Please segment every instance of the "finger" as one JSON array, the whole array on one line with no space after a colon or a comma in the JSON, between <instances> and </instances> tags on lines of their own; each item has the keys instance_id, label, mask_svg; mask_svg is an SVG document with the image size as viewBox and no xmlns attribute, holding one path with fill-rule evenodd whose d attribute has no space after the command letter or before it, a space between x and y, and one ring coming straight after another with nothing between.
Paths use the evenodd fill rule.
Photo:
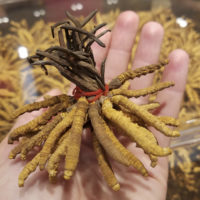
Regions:
<instances>
[{"instance_id":1,"label":"finger","mask_svg":"<svg viewBox=\"0 0 200 200\"><path fill-rule=\"evenodd\" d=\"M157 100L162 105L164 105L159 114L159 115L177 117L178 115L185 87L187 76L189 60L188 54L184 51L180 49L177 49L172 52L169 57L170 62L169 63L166 67L164 72L162 81L172 81L176 84L175 85L174 87L168 88L158 93ZM168 145L170 140L161 134L157 134L157 137L160 144L165 146Z\"/></svg>"},{"instance_id":2,"label":"finger","mask_svg":"<svg viewBox=\"0 0 200 200\"><path fill-rule=\"evenodd\" d=\"M133 62L133 69L139 68L139 67L157 63L159 58L161 46L163 38L164 32L163 28L159 23L155 22L147 22L149 23L145 24L141 32L141 34L139 42ZM145 76L138 79L136 79L131 83L131 87L135 89L139 89L147 87L151 85L153 77L153 73Z\"/></svg>"},{"instance_id":3,"label":"finger","mask_svg":"<svg viewBox=\"0 0 200 200\"><path fill-rule=\"evenodd\" d=\"M109 32L107 33L101 37L100 36L100 40L104 43L106 47L104 48L100 46L96 43L92 43L94 44L91 46L94 56L94 57L96 64L97 69L99 70L101 66L101 64L107 56L108 51L110 43L111 33L112 32ZM96 35L97 35L104 31L105 30L107 29L105 28L101 28L101 29L97 31Z\"/></svg>"},{"instance_id":4,"label":"finger","mask_svg":"<svg viewBox=\"0 0 200 200\"><path fill-rule=\"evenodd\" d=\"M138 15L135 13L131 11L127 11L122 13L121 13L117 19L115 26L112 32L112 35L110 47L107 58L106 62L105 75L105 80L107 81L118 75L126 70L129 62L132 48L135 38L139 21Z\"/></svg>"}]
</instances>

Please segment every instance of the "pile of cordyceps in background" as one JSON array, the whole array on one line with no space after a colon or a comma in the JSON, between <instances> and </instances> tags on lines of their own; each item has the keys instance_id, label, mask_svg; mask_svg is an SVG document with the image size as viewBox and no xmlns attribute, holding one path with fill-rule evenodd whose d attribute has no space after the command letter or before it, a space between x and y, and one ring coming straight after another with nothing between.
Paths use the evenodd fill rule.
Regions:
<instances>
[{"instance_id":1,"label":"pile of cordyceps in background","mask_svg":"<svg viewBox=\"0 0 200 200\"><path fill-rule=\"evenodd\" d=\"M21 23L11 22L11 30L14 34L3 36L0 37L1 49L1 65L0 92L1 103L0 104L0 128L3 138L12 126L14 122L11 117L14 110L19 107L28 102L33 102L35 96L43 94L55 87L66 93L69 87L69 81L59 74L55 68L48 68L48 76L44 76L42 71L38 69L29 67L25 61L19 59L16 49L19 45L27 47L31 56L35 53L37 49L46 49L57 44L57 41L51 37L50 26L44 26L43 20L39 21L30 29L24 20ZM139 12L140 20L140 30L144 23L151 20L157 21L163 25L165 32L164 42L162 48L160 60L165 59L173 49L181 48L187 51L190 56L190 65L188 79L184 99L179 116L181 124L180 128L186 129L199 124L199 106L200 102L199 93L199 76L200 70L198 66L198 62L200 57L200 37L199 33L195 31L195 24L187 18L188 26L184 28L180 28L176 22L176 18L169 9L159 9L149 12ZM199 146L197 145L192 148L187 149L181 148L177 149L171 158L170 164L173 167L170 171L169 199L182 199L192 195L195 197L200 195L198 189L200 184L198 178L200 173L197 162L191 162L191 158L199 159L196 152L199 152ZM87 30L92 30L94 24L98 24L103 21L108 23L109 28L112 28L115 20L119 13L119 9L105 14L97 13L95 22L92 20L85 26ZM155 82L159 80L161 72L157 70L155 77ZM191 119L196 119L191 123L184 123ZM173 190L173 184L176 184L176 191ZM152 102L154 98L153 94L150 98ZM138 43L139 36L139 32L136 41ZM185 191L183 197L181 195L182 191ZM136 48L135 46L133 50L133 55ZM19 86L18 82L22 83L20 87ZM178 193L177 188L180 188ZM6 43L2 41L7 41Z\"/></svg>"}]
</instances>

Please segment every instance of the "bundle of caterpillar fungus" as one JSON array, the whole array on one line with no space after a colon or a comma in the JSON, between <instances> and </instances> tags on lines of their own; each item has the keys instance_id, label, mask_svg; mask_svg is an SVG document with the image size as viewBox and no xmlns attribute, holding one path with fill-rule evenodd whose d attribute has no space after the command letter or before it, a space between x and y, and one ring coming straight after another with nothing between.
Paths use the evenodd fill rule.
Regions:
<instances>
[{"instance_id":1,"label":"bundle of caterpillar fungus","mask_svg":"<svg viewBox=\"0 0 200 200\"><path fill-rule=\"evenodd\" d=\"M74 173L78 164L82 135L83 130L86 124L90 126L93 137L93 147L102 173L107 183L115 192L121 188L115 176L107 157L109 157L128 167L133 167L144 176L149 175L141 161L121 144L113 131L113 126L120 129L130 140L136 143L139 148L142 148L151 160L151 166L155 167L157 163L157 156L166 156L171 153L171 149L167 147L163 148L159 146L156 138L152 132L148 129L149 125L169 137L174 137L179 136L179 132L171 130L167 125L177 126L178 122L173 118L165 116L156 116L151 113L151 110L159 107L159 103L154 103L143 105L137 105L128 98L149 95L174 85L172 82L166 82L158 83L147 88L138 90L129 90L127 86L127 81L156 71L165 66L167 62L142 67L135 70L129 70L117 76L108 84L105 83L104 78L105 62L102 63L100 74L96 69L95 64L94 57L90 46L95 42L104 47L105 45L99 38L110 30L106 30L98 35L94 35L100 28L106 25L105 23L98 25L90 32L84 30L84 26L95 16L96 10L80 22L69 13L65 12L69 20L52 25L52 34L54 38L54 29L58 27L59 46L54 46L49 48L44 51L37 51L35 55L28 58L29 62L33 65L40 65L48 75L47 65L52 65L59 71L61 75L77 85L72 96L65 94L47 98L43 101L30 104L18 109L15 113L15 117L42 108L46 108L45 112L26 124L17 128L10 133L8 141L10 143L20 139L19 143L10 153L9 158L14 159L19 153L22 160L26 159L30 151L35 151L34 146L39 146L41 150L36 152L36 156L25 166L19 176L19 187L23 186L26 178L39 166L40 170L46 169L48 171L50 180L55 179L59 169L59 165L63 156L65 157L64 175L64 179L69 180Z\"/></svg>"}]
</instances>

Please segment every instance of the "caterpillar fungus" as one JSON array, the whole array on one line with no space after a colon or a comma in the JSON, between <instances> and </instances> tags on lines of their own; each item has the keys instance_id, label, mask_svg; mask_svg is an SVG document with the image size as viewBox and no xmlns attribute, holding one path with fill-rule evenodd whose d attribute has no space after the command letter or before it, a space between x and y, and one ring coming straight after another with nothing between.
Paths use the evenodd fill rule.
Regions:
<instances>
[{"instance_id":1,"label":"caterpillar fungus","mask_svg":"<svg viewBox=\"0 0 200 200\"><path fill-rule=\"evenodd\" d=\"M55 35L55 29L58 28L59 45L51 47L43 51L37 50L35 55L28 58L28 60L32 66L40 65L47 75L48 73L46 65L53 66L66 78L76 85L72 95L62 94L57 96L49 97L42 101L26 105L15 111L15 118L26 112L30 112L42 108L47 108L42 114L31 121L15 129L9 134L8 143L11 144L15 141L19 140L18 145L9 153L9 158L14 159L19 153L22 160L25 160L30 152L35 150L36 154L34 158L26 164L19 176L18 183L21 188L29 174L33 172L38 166L40 170L47 169L50 180L54 180L58 174L61 158L65 157L65 162L63 175L66 180L70 179L75 172L78 163L83 129L85 126L90 127L92 135L92 146L97 158L100 169L107 184L115 191L119 190L120 186L109 162L108 156L127 167L133 167L144 176L148 176L148 172L141 161L121 144L113 131L113 127L120 129L122 134L126 136L132 141L148 155L151 161L151 166L155 167L157 163L157 157L162 156L166 156L171 153L171 149L167 147L164 148L158 145L157 139L148 127L153 127L162 133L169 137L174 137L179 136L179 132L171 130L167 125L178 126L177 120L173 118L165 116L157 116L151 113L152 109L158 108L160 104L156 102L143 105L138 105L130 100L131 97L137 97L149 95L174 85L172 82L161 82L144 89L134 90L128 89L127 81L157 71L166 65L167 61L142 67L134 70L128 70L116 77L107 84L104 79L105 61L102 64L100 72L95 68L95 61L91 46L94 42L105 48L105 44L99 38L111 30L105 30L98 34L95 33L107 24L106 23L98 24L91 32L84 29L85 25L94 17L97 11L95 10L87 16L84 20L80 21L68 12L66 12L67 20L62 22L57 23L51 27L53 38ZM39 146L40 150L36 151L34 146Z\"/></svg>"}]
</instances>

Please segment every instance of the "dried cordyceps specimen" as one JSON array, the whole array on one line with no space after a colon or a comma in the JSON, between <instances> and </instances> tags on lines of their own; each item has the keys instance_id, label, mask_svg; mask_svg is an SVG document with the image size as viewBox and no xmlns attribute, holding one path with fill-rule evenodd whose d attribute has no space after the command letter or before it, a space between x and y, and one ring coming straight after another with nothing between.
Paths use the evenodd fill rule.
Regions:
<instances>
[{"instance_id":1,"label":"dried cordyceps specimen","mask_svg":"<svg viewBox=\"0 0 200 200\"><path fill-rule=\"evenodd\" d=\"M106 181L111 188L116 191L121 188L108 161L107 155L127 167L132 166L143 175L147 177L148 173L141 161L123 146L116 137L113 131L113 127L117 127L128 137L148 154L152 162L152 167L156 166L157 156L166 156L171 153L171 149L167 147L163 148L159 146L156 138L152 132L148 129L148 126L153 127L169 137L178 137L180 132L171 130L167 125L177 126L178 122L173 118L164 116L159 117L152 114L151 110L159 106L159 103L153 103L145 105L137 105L128 99L132 97L138 97L152 94L174 85L172 82L159 83L144 89L136 90L129 90L127 87L127 80L133 79L156 71L167 65L167 61L159 64L155 64L139 68L135 70L129 70L119 75L108 84L104 80L105 61L102 64L100 73L96 70L94 57L92 52L91 45L95 42L104 47L105 45L99 38L110 30L104 31L98 35L94 35L99 29L106 25L105 23L98 25L90 32L84 30L84 26L94 17L97 11L94 11L81 22L74 18L70 13L66 12L68 20L56 24L52 26L52 34L54 38L54 29L59 26L58 35L60 45L51 47L42 52L38 50L34 56L29 57L29 62L33 65L40 65L48 75L47 65L51 65L57 68L61 75L77 85L72 96L64 94L58 96L46 98L44 101L32 103L21 108L15 112L15 118L26 112L30 112L42 108L47 108L42 114L26 124L15 129L9 135L8 142L12 143L20 138L19 144L10 153L9 158L15 158L20 152L22 160L26 159L27 155L36 146L41 146L40 150L36 155L24 168L19 176L19 186L23 186L26 178L39 166L40 170L46 169L48 171L50 180L54 179L58 172L61 157L65 156L64 177L67 180L71 178L75 171L78 163L83 129L86 125L90 127L93 134L93 147L96 154L101 171Z\"/></svg>"}]
</instances>

